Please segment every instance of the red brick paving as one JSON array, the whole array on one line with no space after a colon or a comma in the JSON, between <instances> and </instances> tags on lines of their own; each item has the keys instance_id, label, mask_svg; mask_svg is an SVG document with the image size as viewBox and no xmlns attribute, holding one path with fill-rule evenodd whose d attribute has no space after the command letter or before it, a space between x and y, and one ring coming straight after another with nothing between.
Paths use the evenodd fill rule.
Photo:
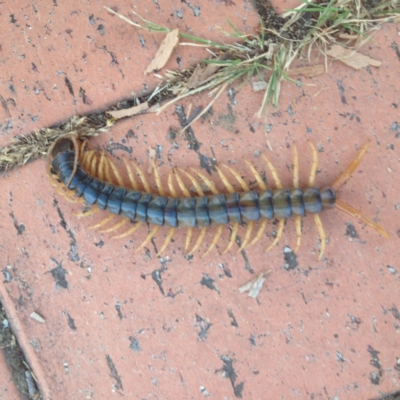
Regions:
<instances>
[{"instance_id":1,"label":"red brick paving","mask_svg":"<svg viewBox=\"0 0 400 400\"><path fill-rule=\"evenodd\" d=\"M376 220L392 234L388 241L369 228L334 210L321 216L329 239L325 260L318 261L318 237L310 217L305 219L303 240L294 269L285 269L283 247L295 245L294 223L288 221L281 243L265 255L270 237L241 254L221 254L217 251L202 259L199 252L190 260L184 259L183 233L177 234L164 259L156 259L153 244L137 254L133 251L147 233L142 230L134 237L118 240L88 229L91 220L74 218L73 213L81 209L58 196L48 181L43 160L1 176L0 213L0 268L10 265L11 280L1 282L1 301L20 327L15 332L39 381L45 399L105 399L114 395L142 399L242 398L253 399L366 399L399 388L399 371L394 368L400 355L399 278L399 145L399 26L387 23L361 51L384 64L380 67L356 71L331 61L327 74L303 81L306 85L300 87L284 82L279 107L270 113L268 139L274 151L268 150L263 124L254 117L263 95L253 93L249 82L235 89L235 102L225 93L213 108L213 116L192 126L203 156L232 164L248 181L252 179L242 157L267 170L255 153L264 152L273 161L285 185L291 186L292 146L296 142L300 150L300 172L304 184L310 167L309 139L318 146L320 163L317 177L319 185L329 184L346 167L366 140L372 143L363 164L342 192L340 197ZM22 7L14 3L0 4L2 24L0 93L8 103L8 112L2 107L0 145L5 145L12 137L68 120L73 115L103 110L134 93L156 85L155 77L142 75L163 37L132 28L103 9L104 1L89 5L75 0L64 4L56 1L30 3ZM212 39L224 38L217 26L229 31L228 20L241 30L252 32L259 20L249 3L235 1L235 6L219 2L122 2L118 10L127 15L131 9L165 26ZM147 115L124 121L90 144L103 148L113 142L132 148L132 157L147 166L147 148L162 145L160 172L164 182L169 171L175 166L199 168L199 157L180 136L176 140L177 146L167 137L170 127L179 128L179 119L172 108L161 116ZM237 292L239 287L265 269L273 269L257 301ZM184 67L195 63L204 53L180 46L167 67L176 69L179 56ZM208 96L202 95L182 103L185 108L208 104ZM360 238L346 236L346 223L351 223ZM14 398L6 382L0 388L5 398ZM33 311L44 317L44 325L29 317ZM226 231L218 248L226 247L228 235ZM117 157L130 157L127 152L117 151ZM211 177L222 187L215 173ZM155 244L163 243L159 234ZM135 137L126 137L130 129Z\"/></svg>"}]
</instances>

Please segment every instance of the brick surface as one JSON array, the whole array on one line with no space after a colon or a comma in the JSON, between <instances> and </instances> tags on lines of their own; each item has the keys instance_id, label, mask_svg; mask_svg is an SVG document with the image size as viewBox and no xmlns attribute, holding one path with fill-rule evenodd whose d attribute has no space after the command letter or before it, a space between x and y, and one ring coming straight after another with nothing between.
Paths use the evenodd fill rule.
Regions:
<instances>
[{"instance_id":1,"label":"brick surface","mask_svg":"<svg viewBox=\"0 0 400 400\"><path fill-rule=\"evenodd\" d=\"M111 235L88 229L100 216L79 219L73 215L83 208L68 202L56 193L46 177L45 161L40 160L0 177L0 261L3 271L9 264L8 277L0 283L5 308L12 311L21 341L46 399L99 399L117 397L148 399L246 398L251 399L367 399L398 388L399 329L399 192L399 117L400 93L398 25L387 24L375 34L373 41L362 48L362 53L383 62L381 67L355 71L337 62L328 62L328 73L311 79L302 78L303 87L284 81L278 110L271 109L267 125L253 116L262 102L262 94L253 92L250 82L225 92L213 107L213 114L193 125L194 136L202 146L195 152L183 136L171 141L168 130L181 128L174 107L159 115L144 115L118 123L109 133L90 141L89 146L103 149L121 147L126 150L113 150L118 168L123 169L122 158L133 158L147 171L148 149L160 146L159 169L163 183L175 166L200 168L201 161L231 164L247 182L255 181L242 159L251 161L273 181L259 153L264 152L274 164L285 186L292 185L293 143L299 147L301 183L306 184L312 159L307 140L318 146L319 165L316 183L327 186L344 170L365 142L371 141L370 149L359 169L339 194L342 199L376 220L390 232L390 239L381 238L376 232L334 209L321 216L329 241L324 260L318 261L319 240L311 217L304 218L302 244L295 263L285 263L284 246L294 247L296 239L293 221L287 222L281 243L269 253L265 253L277 224L270 223L262 240L244 252L221 254L229 239L229 230L225 230L217 249L202 259L203 247L190 260L184 257L184 232L178 231L164 258L157 258L155 246L162 246L164 230L141 252L134 251L148 233L146 227L126 239L112 240ZM41 2L20 7L17 3L0 4L2 26L7 28L1 39L0 95L7 101L8 110L0 106L0 145L5 145L12 137L68 120L72 116L106 109L118 101L156 85L155 77L142 75L163 37L136 29L104 11L105 2ZM254 32L258 18L249 2L180 2L120 1L117 10L127 15L131 9L157 23L210 39L227 40L217 26L229 31L228 19L241 31ZM207 55L205 51L182 46L177 48L166 68L186 67ZM257 300L239 293L238 288L264 270L272 270ZM200 95L180 103L186 111L209 103L208 95ZM44 317L45 324L29 318L33 311ZM215 171L210 175L220 190L224 189ZM205 242L211 241L215 230L209 230Z\"/></svg>"}]
</instances>

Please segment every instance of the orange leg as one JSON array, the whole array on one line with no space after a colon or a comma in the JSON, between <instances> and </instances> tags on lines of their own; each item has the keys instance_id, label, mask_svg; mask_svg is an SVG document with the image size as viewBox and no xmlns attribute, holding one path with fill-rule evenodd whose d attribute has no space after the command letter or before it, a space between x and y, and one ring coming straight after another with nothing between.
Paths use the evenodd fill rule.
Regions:
<instances>
[{"instance_id":1,"label":"orange leg","mask_svg":"<svg viewBox=\"0 0 400 400\"><path fill-rule=\"evenodd\" d=\"M156 256L159 257L164 251L167 248L171 241L176 229L174 228L170 228L168 231L167 235L163 244L163 245L159 251Z\"/></svg>"},{"instance_id":2,"label":"orange leg","mask_svg":"<svg viewBox=\"0 0 400 400\"><path fill-rule=\"evenodd\" d=\"M238 223L234 223L232 227L231 235L229 241L228 245L222 253L222 254L226 254L230 249L235 242L239 226L239 224Z\"/></svg>"},{"instance_id":3,"label":"orange leg","mask_svg":"<svg viewBox=\"0 0 400 400\"><path fill-rule=\"evenodd\" d=\"M285 224L285 219L280 219L279 222L276 236L273 242L272 243L265 251L266 252L270 251L273 247L277 245L282 235L284 226Z\"/></svg>"},{"instance_id":4,"label":"orange leg","mask_svg":"<svg viewBox=\"0 0 400 400\"><path fill-rule=\"evenodd\" d=\"M123 161L124 159L125 166L128 173L128 175L131 186L134 190L138 190L138 185L131 167L130 166L127 160L124 157Z\"/></svg>"},{"instance_id":5,"label":"orange leg","mask_svg":"<svg viewBox=\"0 0 400 400\"><path fill-rule=\"evenodd\" d=\"M354 160L353 160L345 171L336 179L332 185L331 184L332 189L337 190L345 184L355 171L359 165L362 159L366 153L370 143L368 141L361 149Z\"/></svg>"},{"instance_id":6,"label":"orange leg","mask_svg":"<svg viewBox=\"0 0 400 400\"><path fill-rule=\"evenodd\" d=\"M326 245L326 236L324 231L322 222L320 218L319 214L314 214L314 221L316 225L319 235L321 242L321 248L319 258L320 260L324 254ZM310 142L309 143L312 150L313 159L310 173L309 182L309 186L314 188L315 184L316 173L318 166L318 157L317 152L314 145Z\"/></svg>"},{"instance_id":7,"label":"orange leg","mask_svg":"<svg viewBox=\"0 0 400 400\"><path fill-rule=\"evenodd\" d=\"M251 246L253 245L261 239L269 220L265 219L263 220L262 220L259 228L255 236L251 242L250 244Z\"/></svg>"},{"instance_id":8,"label":"orange leg","mask_svg":"<svg viewBox=\"0 0 400 400\"><path fill-rule=\"evenodd\" d=\"M320 253L318 259L321 259L323 256L325 251L326 243L326 236L323 227L322 222L319 216L319 214L314 214L314 220L318 230L321 242L321 248Z\"/></svg>"},{"instance_id":9,"label":"orange leg","mask_svg":"<svg viewBox=\"0 0 400 400\"><path fill-rule=\"evenodd\" d=\"M107 233L111 232L116 231L120 228L125 225L129 222L129 219L125 218L114 225L112 227L102 230L98 231L101 233Z\"/></svg>"},{"instance_id":10,"label":"orange leg","mask_svg":"<svg viewBox=\"0 0 400 400\"><path fill-rule=\"evenodd\" d=\"M219 240L220 237L222 233L223 225L219 225L217 229L217 231L215 235L211 244L207 250L203 255L202 257L205 257L215 246Z\"/></svg>"},{"instance_id":11,"label":"orange leg","mask_svg":"<svg viewBox=\"0 0 400 400\"><path fill-rule=\"evenodd\" d=\"M389 234L382 227L377 224L371 219L363 214L358 210L336 198L335 207L338 209L371 227L381 234L384 238L389 238ZM348 181L359 165L362 159L365 155L369 146L369 141L361 148L356 157L350 164L346 170L337 178L331 186L334 190L338 190L341 187Z\"/></svg>"},{"instance_id":12,"label":"orange leg","mask_svg":"<svg viewBox=\"0 0 400 400\"><path fill-rule=\"evenodd\" d=\"M360 212L360 211L345 203L340 200L336 199L335 207L348 215L357 219L362 222L371 227L381 234L383 237L388 238L390 237L388 233L382 227L377 224L371 219Z\"/></svg>"},{"instance_id":13,"label":"orange leg","mask_svg":"<svg viewBox=\"0 0 400 400\"><path fill-rule=\"evenodd\" d=\"M245 236L242 244L238 250L237 251L238 253L244 249L248 244L249 243L251 234L253 229L254 223L253 221L249 221L247 224L247 226Z\"/></svg>"},{"instance_id":14,"label":"orange leg","mask_svg":"<svg viewBox=\"0 0 400 400\"><path fill-rule=\"evenodd\" d=\"M108 163L116 179L117 183L121 188L122 186L123 188L124 184L123 180L116 166L110 159L106 158L105 158L107 163Z\"/></svg>"},{"instance_id":15,"label":"orange leg","mask_svg":"<svg viewBox=\"0 0 400 400\"><path fill-rule=\"evenodd\" d=\"M297 147L298 146L294 145L294 156L293 177L293 184L294 188L299 188L299 163ZM299 249L301 244L302 230L301 222L302 222L301 216L295 216L295 226L297 238L296 246L295 251L296 253Z\"/></svg>"},{"instance_id":16,"label":"orange leg","mask_svg":"<svg viewBox=\"0 0 400 400\"><path fill-rule=\"evenodd\" d=\"M207 227L202 227L200 231L200 233L195 244L191 250L187 253L187 255L194 254L201 245L204 239L207 229Z\"/></svg>"},{"instance_id":17,"label":"orange leg","mask_svg":"<svg viewBox=\"0 0 400 400\"><path fill-rule=\"evenodd\" d=\"M123 233L119 235L111 237L113 238L111 239L118 239L126 237L130 235L140 228L143 224L142 222L136 222L133 227L130 228L130 229Z\"/></svg>"},{"instance_id":18,"label":"orange leg","mask_svg":"<svg viewBox=\"0 0 400 400\"><path fill-rule=\"evenodd\" d=\"M155 225L149 233L145 239L141 244L135 251L135 253L137 252L149 243L150 241L157 232L161 226Z\"/></svg>"},{"instance_id":19,"label":"orange leg","mask_svg":"<svg viewBox=\"0 0 400 400\"><path fill-rule=\"evenodd\" d=\"M109 216L101 221L97 224L93 226L88 227L88 229L96 229L101 227L105 225L109 222L113 220L116 216L114 214L110 214Z\"/></svg>"}]
</instances>

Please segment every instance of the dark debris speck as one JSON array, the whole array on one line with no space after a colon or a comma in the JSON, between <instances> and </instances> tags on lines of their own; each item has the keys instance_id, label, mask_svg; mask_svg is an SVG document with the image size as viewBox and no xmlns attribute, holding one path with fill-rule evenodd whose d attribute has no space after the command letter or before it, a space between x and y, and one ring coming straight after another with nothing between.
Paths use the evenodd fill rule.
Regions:
<instances>
[{"instance_id":1,"label":"dark debris speck","mask_svg":"<svg viewBox=\"0 0 400 400\"><path fill-rule=\"evenodd\" d=\"M67 313L67 322L69 327L73 330L77 330L77 328L75 324L74 319L69 315L71 314Z\"/></svg>"},{"instance_id":2,"label":"dark debris speck","mask_svg":"<svg viewBox=\"0 0 400 400\"><path fill-rule=\"evenodd\" d=\"M56 263L57 267L49 271L56 282L56 287L61 287L67 289L68 287L68 283L66 279L67 270L66 270L62 267L62 263L60 263L56 260L52 258L52 262Z\"/></svg>"},{"instance_id":3,"label":"dark debris speck","mask_svg":"<svg viewBox=\"0 0 400 400\"><path fill-rule=\"evenodd\" d=\"M219 293L219 292L215 285L214 284L215 280L212 278L207 274L203 273L203 276L200 282L201 285L206 287L212 290L214 290Z\"/></svg>"},{"instance_id":4,"label":"dark debris speck","mask_svg":"<svg viewBox=\"0 0 400 400\"><path fill-rule=\"evenodd\" d=\"M283 250L284 254L284 258L285 264L284 262L284 267L286 270L290 270L294 269L298 267L297 255L287 246L285 246Z\"/></svg>"},{"instance_id":5,"label":"dark debris speck","mask_svg":"<svg viewBox=\"0 0 400 400\"><path fill-rule=\"evenodd\" d=\"M244 382L242 382L236 385L235 384L237 377L237 375L234 369L233 365L233 361L229 356L225 355L224 354L221 358L224 364L222 368L216 371L217 372L222 372L223 376L229 379L233 388L234 393L235 397L239 398L243 398L242 394L244 386Z\"/></svg>"},{"instance_id":6,"label":"dark debris speck","mask_svg":"<svg viewBox=\"0 0 400 400\"><path fill-rule=\"evenodd\" d=\"M359 236L353 224L350 223L346 223L346 231L345 235L346 235L352 238L357 239L359 238Z\"/></svg>"},{"instance_id":7,"label":"dark debris speck","mask_svg":"<svg viewBox=\"0 0 400 400\"><path fill-rule=\"evenodd\" d=\"M131 336L129 337L130 343L129 348L136 352L140 352L141 350L141 348L139 342L135 337Z\"/></svg>"}]
</instances>

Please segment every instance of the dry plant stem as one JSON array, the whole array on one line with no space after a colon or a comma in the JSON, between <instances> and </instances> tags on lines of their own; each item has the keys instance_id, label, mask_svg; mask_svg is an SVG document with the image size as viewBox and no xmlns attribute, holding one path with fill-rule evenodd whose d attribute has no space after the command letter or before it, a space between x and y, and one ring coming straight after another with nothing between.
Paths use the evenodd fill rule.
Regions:
<instances>
[{"instance_id":1,"label":"dry plant stem","mask_svg":"<svg viewBox=\"0 0 400 400\"><path fill-rule=\"evenodd\" d=\"M102 132L106 132L113 124L115 120L107 118L105 114L97 114L84 117L74 117L69 121L54 128L45 128L37 130L26 136L13 138L8 146L0 149L0 172L25 165L25 164L38 158L42 158L46 157L48 150L57 138L69 134L79 135L77 137L84 138L98 135Z\"/></svg>"}]
</instances>

